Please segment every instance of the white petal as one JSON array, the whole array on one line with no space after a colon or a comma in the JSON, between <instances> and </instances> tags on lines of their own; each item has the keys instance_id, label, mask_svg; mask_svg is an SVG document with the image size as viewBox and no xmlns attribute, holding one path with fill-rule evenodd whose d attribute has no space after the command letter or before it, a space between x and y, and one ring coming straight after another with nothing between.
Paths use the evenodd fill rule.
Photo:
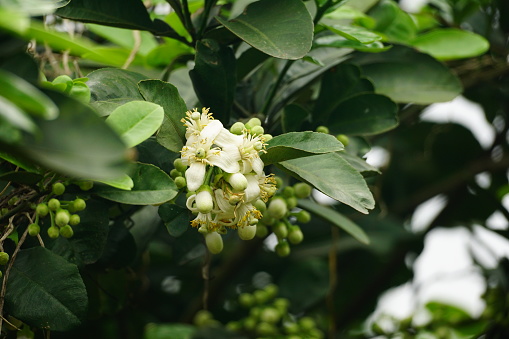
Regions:
<instances>
[{"instance_id":1,"label":"white petal","mask_svg":"<svg viewBox=\"0 0 509 339\"><path fill-rule=\"evenodd\" d=\"M210 145L215 142L214 141L216 137L221 131L223 127L222 123L218 120L213 120L205 127L204 127L200 134L200 139L202 140L206 140L210 148Z\"/></svg>"},{"instance_id":2,"label":"white petal","mask_svg":"<svg viewBox=\"0 0 509 339\"><path fill-rule=\"evenodd\" d=\"M235 153L224 150L218 155L211 155L206 158L211 164L216 166L222 169L228 173L234 173L239 172L240 168L238 163L238 159Z\"/></svg>"},{"instance_id":3,"label":"white petal","mask_svg":"<svg viewBox=\"0 0 509 339\"><path fill-rule=\"evenodd\" d=\"M254 175L247 175L245 176L248 182L248 186L245 191L245 200L246 202L250 202L258 198L259 198L260 193L260 189L258 180L256 176Z\"/></svg>"},{"instance_id":4,"label":"white petal","mask_svg":"<svg viewBox=\"0 0 509 339\"><path fill-rule=\"evenodd\" d=\"M248 160L242 160L242 172L243 174L247 174L251 172L253 170L251 164Z\"/></svg>"},{"instance_id":5,"label":"white petal","mask_svg":"<svg viewBox=\"0 0 509 339\"><path fill-rule=\"evenodd\" d=\"M222 216L222 218L230 218L234 216L234 206L230 204L229 204L228 200L224 197L223 192L221 189L216 189L214 192L217 204L220 209L227 216Z\"/></svg>"},{"instance_id":6,"label":"white petal","mask_svg":"<svg viewBox=\"0 0 509 339\"><path fill-rule=\"evenodd\" d=\"M257 156L251 160L251 163L252 167L256 174L261 175L263 172L264 164L260 157Z\"/></svg>"},{"instance_id":7,"label":"white petal","mask_svg":"<svg viewBox=\"0 0 509 339\"><path fill-rule=\"evenodd\" d=\"M215 144L219 145L221 147L235 147L237 148L243 145L243 137L239 135L235 135L226 129L223 128L219 134L217 136L215 140Z\"/></svg>"},{"instance_id":8,"label":"white petal","mask_svg":"<svg viewBox=\"0 0 509 339\"><path fill-rule=\"evenodd\" d=\"M187 170L186 170L185 174L187 185L189 191L196 191L203 183L205 175L206 165L200 162L193 162Z\"/></svg>"}]
</instances>

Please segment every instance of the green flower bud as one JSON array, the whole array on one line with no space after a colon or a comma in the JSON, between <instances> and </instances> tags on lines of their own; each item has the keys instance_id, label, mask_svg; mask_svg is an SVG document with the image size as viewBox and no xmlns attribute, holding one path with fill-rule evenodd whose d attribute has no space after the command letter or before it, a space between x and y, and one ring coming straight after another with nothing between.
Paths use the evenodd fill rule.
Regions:
<instances>
[{"instance_id":1,"label":"green flower bud","mask_svg":"<svg viewBox=\"0 0 509 339\"><path fill-rule=\"evenodd\" d=\"M75 211L78 212L84 210L86 207L86 203L83 199L79 198L76 198L72 203Z\"/></svg>"},{"instance_id":2,"label":"green flower bud","mask_svg":"<svg viewBox=\"0 0 509 339\"><path fill-rule=\"evenodd\" d=\"M281 316L280 312L276 309L271 307L264 308L260 315L260 320L268 323L273 324L277 323L281 318Z\"/></svg>"},{"instance_id":3,"label":"green flower bud","mask_svg":"<svg viewBox=\"0 0 509 339\"><path fill-rule=\"evenodd\" d=\"M48 208L53 211L55 211L59 209L60 207L60 201L57 199L53 198L48 201Z\"/></svg>"},{"instance_id":4,"label":"green flower bud","mask_svg":"<svg viewBox=\"0 0 509 339\"><path fill-rule=\"evenodd\" d=\"M302 242L304 237L302 232L300 228L297 226L293 226L290 230L288 234L288 238L289 242L295 245L296 244L298 244Z\"/></svg>"},{"instance_id":5,"label":"green flower bud","mask_svg":"<svg viewBox=\"0 0 509 339\"><path fill-rule=\"evenodd\" d=\"M278 188L278 189L283 186L284 183L282 178L278 176L276 176L274 177L276 184L276 188Z\"/></svg>"},{"instance_id":6,"label":"green flower bud","mask_svg":"<svg viewBox=\"0 0 509 339\"><path fill-rule=\"evenodd\" d=\"M94 185L92 181L82 181L78 183L79 188L83 191L87 191L93 188L93 184Z\"/></svg>"},{"instance_id":7,"label":"green flower bud","mask_svg":"<svg viewBox=\"0 0 509 339\"><path fill-rule=\"evenodd\" d=\"M180 158L176 158L173 163L175 169L180 172L183 173L187 170L187 166L183 164L182 159Z\"/></svg>"},{"instance_id":8,"label":"green flower bud","mask_svg":"<svg viewBox=\"0 0 509 339\"><path fill-rule=\"evenodd\" d=\"M204 185L202 186L201 186L197 193L196 198L196 205L200 213L208 214L213 208L213 200L210 187L205 185Z\"/></svg>"},{"instance_id":9,"label":"green flower bud","mask_svg":"<svg viewBox=\"0 0 509 339\"><path fill-rule=\"evenodd\" d=\"M262 305L266 303L270 298L270 296L266 291L262 290L257 290L253 292L254 297L258 305Z\"/></svg>"},{"instance_id":10,"label":"green flower bud","mask_svg":"<svg viewBox=\"0 0 509 339\"><path fill-rule=\"evenodd\" d=\"M245 125L241 122L236 122L231 126L230 131L233 134L238 135L242 135L243 132L245 128Z\"/></svg>"},{"instance_id":11,"label":"green flower bud","mask_svg":"<svg viewBox=\"0 0 509 339\"><path fill-rule=\"evenodd\" d=\"M70 238L73 236L74 232L71 226L69 225L65 225L64 227L60 228L59 234L63 237L66 238Z\"/></svg>"},{"instance_id":12,"label":"green flower bud","mask_svg":"<svg viewBox=\"0 0 509 339\"><path fill-rule=\"evenodd\" d=\"M294 187L295 195L298 199L302 199L306 198L310 196L312 191L312 187L309 184L300 182L302 183L297 183L292 187Z\"/></svg>"},{"instance_id":13,"label":"green flower bud","mask_svg":"<svg viewBox=\"0 0 509 339\"><path fill-rule=\"evenodd\" d=\"M60 230L59 228L55 226L52 226L48 228L47 233L50 238L54 239L58 238L60 234Z\"/></svg>"},{"instance_id":14,"label":"green flower bud","mask_svg":"<svg viewBox=\"0 0 509 339\"><path fill-rule=\"evenodd\" d=\"M186 184L186 180L183 176L179 176L174 179L175 183L178 189L182 189L182 188L186 187L187 183Z\"/></svg>"},{"instance_id":15,"label":"green flower bud","mask_svg":"<svg viewBox=\"0 0 509 339\"><path fill-rule=\"evenodd\" d=\"M257 199L253 204L253 205L256 209L262 213L264 213L265 212L267 208L265 202L262 200L261 199Z\"/></svg>"},{"instance_id":16,"label":"green flower bud","mask_svg":"<svg viewBox=\"0 0 509 339\"><path fill-rule=\"evenodd\" d=\"M253 126L250 131L252 133L250 134L257 135L263 135L264 133L264 128L261 126Z\"/></svg>"},{"instance_id":17,"label":"green flower bud","mask_svg":"<svg viewBox=\"0 0 509 339\"><path fill-rule=\"evenodd\" d=\"M216 232L210 232L205 235L205 237L206 245L208 249L212 254L216 254L220 253L223 249L223 242L222 238L220 234Z\"/></svg>"},{"instance_id":18,"label":"green flower bud","mask_svg":"<svg viewBox=\"0 0 509 339\"><path fill-rule=\"evenodd\" d=\"M10 258L9 254L5 252L1 251L3 252L0 252L0 265L4 265L7 264Z\"/></svg>"},{"instance_id":19,"label":"green flower bud","mask_svg":"<svg viewBox=\"0 0 509 339\"><path fill-rule=\"evenodd\" d=\"M277 334L277 329L274 325L267 322L260 322L256 327L256 333L261 336L266 337L271 336Z\"/></svg>"},{"instance_id":20,"label":"green flower bud","mask_svg":"<svg viewBox=\"0 0 509 339\"><path fill-rule=\"evenodd\" d=\"M285 257L289 255L290 253L290 248L289 243L285 240L281 240L276 246L275 248L277 255L281 257Z\"/></svg>"},{"instance_id":21,"label":"green flower bud","mask_svg":"<svg viewBox=\"0 0 509 339\"><path fill-rule=\"evenodd\" d=\"M273 305L276 309L278 309L282 314L286 313L288 308L290 304L289 300L285 298L278 298L274 300Z\"/></svg>"},{"instance_id":22,"label":"green flower bud","mask_svg":"<svg viewBox=\"0 0 509 339\"><path fill-rule=\"evenodd\" d=\"M68 211L63 209L60 209L56 212L55 217L55 224L58 226L62 227L68 224L70 220L70 216Z\"/></svg>"},{"instance_id":23,"label":"green flower bud","mask_svg":"<svg viewBox=\"0 0 509 339\"><path fill-rule=\"evenodd\" d=\"M262 123L260 119L255 117L249 120L247 124L248 124L253 127L257 126L261 126Z\"/></svg>"},{"instance_id":24,"label":"green flower bud","mask_svg":"<svg viewBox=\"0 0 509 339\"><path fill-rule=\"evenodd\" d=\"M279 239L283 239L287 237L288 235L288 231L287 227L284 222L280 221L274 225L272 226L272 230L276 235L278 238Z\"/></svg>"},{"instance_id":25,"label":"green flower bud","mask_svg":"<svg viewBox=\"0 0 509 339\"><path fill-rule=\"evenodd\" d=\"M286 322L282 325L284 326L284 331L288 334L297 334L300 332L300 328L298 324L293 322ZM298 338L300 338L299 336Z\"/></svg>"},{"instance_id":26,"label":"green flower bud","mask_svg":"<svg viewBox=\"0 0 509 339\"><path fill-rule=\"evenodd\" d=\"M263 134L262 138L264 142L266 142L270 141L273 137L271 134Z\"/></svg>"},{"instance_id":27,"label":"green flower bud","mask_svg":"<svg viewBox=\"0 0 509 339\"><path fill-rule=\"evenodd\" d=\"M257 323L257 319L252 317L249 317L245 319L243 325L246 330L251 331L256 327Z\"/></svg>"},{"instance_id":28,"label":"green flower bud","mask_svg":"<svg viewBox=\"0 0 509 339\"><path fill-rule=\"evenodd\" d=\"M225 175L225 179L229 182L235 192L241 192L243 191L247 188L248 184L247 178L241 173L240 172L236 173L230 174Z\"/></svg>"},{"instance_id":29,"label":"green flower bud","mask_svg":"<svg viewBox=\"0 0 509 339\"><path fill-rule=\"evenodd\" d=\"M37 236L40 232L40 227L37 223L33 223L28 226L28 232L30 236Z\"/></svg>"},{"instance_id":30,"label":"green flower bud","mask_svg":"<svg viewBox=\"0 0 509 339\"><path fill-rule=\"evenodd\" d=\"M256 236L260 238L263 238L267 236L268 234L268 228L263 224L258 223L256 229Z\"/></svg>"},{"instance_id":31,"label":"green flower bud","mask_svg":"<svg viewBox=\"0 0 509 339\"><path fill-rule=\"evenodd\" d=\"M240 322L236 321L231 321L226 324L226 328L230 331L237 332L242 330L242 324Z\"/></svg>"},{"instance_id":32,"label":"green flower bud","mask_svg":"<svg viewBox=\"0 0 509 339\"><path fill-rule=\"evenodd\" d=\"M298 201L296 197L288 197L287 199L286 197L286 202L288 209L292 209L296 207L298 203Z\"/></svg>"},{"instance_id":33,"label":"green flower bud","mask_svg":"<svg viewBox=\"0 0 509 339\"><path fill-rule=\"evenodd\" d=\"M282 193L285 198L289 198L294 196L294 188L291 186L285 186Z\"/></svg>"},{"instance_id":34,"label":"green flower bud","mask_svg":"<svg viewBox=\"0 0 509 339\"><path fill-rule=\"evenodd\" d=\"M239 227L238 230L238 234L240 239L245 240L249 240L253 239L256 234L257 226L255 225L247 225L249 226Z\"/></svg>"},{"instance_id":35,"label":"green flower bud","mask_svg":"<svg viewBox=\"0 0 509 339\"><path fill-rule=\"evenodd\" d=\"M75 214L74 214L70 216L69 223L72 226L74 226L79 224L81 220L79 215Z\"/></svg>"},{"instance_id":36,"label":"green flower bud","mask_svg":"<svg viewBox=\"0 0 509 339\"><path fill-rule=\"evenodd\" d=\"M279 288L277 285L273 284L268 284L268 285L264 287L264 290L269 296L271 300L273 298L278 294Z\"/></svg>"},{"instance_id":37,"label":"green flower bud","mask_svg":"<svg viewBox=\"0 0 509 339\"><path fill-rule=\"evenodd\" d=\"M7 208L1 208L0 213L0 215L6 215L9 211L9 209Z\"/></svg>"},{"instance_id":38,"label":"green flower bud","mask_svg":"<svg viewBox=\"0 0 509 339\"><path fill-rule=\"evenodd\" d=\"M36 214L41 217L45 217L49 212L49 210L48 206L44 203L41 203L36 206Z\"/></svg>"},{"instance_id":39,"label":"green flower bud","mask_svg":"<svg viewBox=\"0 0 509 339\"><path fill-rule=\"evenodd\" d=\"M347 146L349 144L349 140L348 136L347 136L343 134L338 134L336 137L338 141L339 141L345 146Z\"/></svg>"},{"instance_id":40,"label":"green flower bud","mask_svg":"<svg viewBox=\"0 0 509 339\"><path fill-rule=\"evenodd\" d=\"M271 200L267 209L267 215L275 219L279 219L283 217L287 214L288 210L286 202L283 199L277 198Z\"/></svg>"},{"instance_id":41,"label":"green flower bud","mask_svg":"<svg viewBox=\"0 0 509 339\"><path fill-rule=\"evenodd\" d=\"M190 191L186 193L186 199L187 199L191 196L197 193L194 191Z\"/></svg>"},{"instance_id":42,"label":"green flower bud","mask_svg":"<svg viewBox=\"0 0 509 339\"><path fill-rule=\"evenodd\" d=\"M307 223L311 220L311 216L309 212L304 210L300 210L296 215L297 221L301 223Z\"/></svg>"},{"instance_id":43,"label":"green flower bud","mask_svg":"<svg viewBox=\"0 0 509 339\"><path fill-rule=\"evenodd\" d=\"M201 327L206 326L213 318L212 314L209 311L205 310L199 310L195 315L193 319L193 322L196 326Z\"/></svg>"},{"instance_id":44,"label":"green flower bud","mask_svg":"<svg viewBox=\"0 0 509 339\"><path fill-rule=\"evenodd\" d=\"M177 177L182 176L182 173L176 169L172 169L170 172L170 176L173 180L174 179Z\"/></svg>"},{"instance_id":45,"label":"green flower bud","mask_svg":"<svg viewBox=\"0 0 509 339\"><path fill-rule=\"evenodd\" d=\"M301 329L305 331L309 331L315 328L316 326L316 324L313 318L307 316L303 316L305 317L300 318L298 322L299 325Z\"/></svg>"},{"instance_id":46,"label":"green flower bud","mask_svg":"<svg viewBox=\"0 0 509 339\"><path fill-rule=\"evenodd\" d=\"M256 301L253 295L249 293L243 293L238 296L239 303L240 305L245 308L250 308L254 305Z\"/></svg>"},{"instance_id":47,"label":"green flower bud","mask_svg":"<svg viewBox=\"0 0 509 339\"><path fill-rule=\"evenodd\" d=\"M58 182L53 184L52 189L53 194L57 195L61 195L65 192L65 188L66 188L64 184L60 182Z\"/></svg>"},{"instance_id":48,"label":"green flower bud","mask_svg":"<svg viewBox=\"0 0 509 339\"><path fill-rule=\"evenodd\" d=\"M322 133L329 134L329 130L328 127L324 126L319 126L316 128L316 132Z\"/></svg>"}]
</instances>

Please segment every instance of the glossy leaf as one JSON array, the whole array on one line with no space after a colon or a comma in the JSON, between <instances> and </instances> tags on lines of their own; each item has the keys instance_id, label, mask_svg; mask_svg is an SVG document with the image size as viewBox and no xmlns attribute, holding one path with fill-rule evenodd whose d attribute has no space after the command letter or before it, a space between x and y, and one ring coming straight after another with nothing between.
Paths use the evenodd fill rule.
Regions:
<instances>
[{"instance_id":1,"label":"glossy leaf","mask_svg":"<svg viewBox=\"0 0 509 339\"><path fill-rule=\"evenodd\" d=\"M87 83L91 91L91 98L92 102L99 101L108 101L113 99L129 101L136 100L144 100L138 89L138 82L147 79L144 75L134 72L126 70L111 68L103 68L92 72L87 75L89 79Z\"/></svg>"},{"instance_id":2,"label":"glossy leaf","mask_svg":"<svg viewBox=\"0 0 509 339\"><path fill-rule=\"evenodd\" d=\"M287 160L309 156L315 154L334 152L342 150L345 147L334 136L322 133L307 131L305 132L292 132L280 135L275 137L268 142L266 148L267 153L262 154L261 157L265 165L281 162Z\"/></svg>"},{"instance_id":3,"label":"glossy leaf","mask_svg":"<svg viewBox=\"0 0 509 339\"><path fill-rule=\"evenodd\" d=\"M125 174L121 176L120 177L108 180L96 180L99 182L109 185L109 186L124 190L129 190L133 188L134 184L133 180L132 179L129 175Z\"/></svg>"},{"instance_id":4,"label":"glossy leaf","mask_svg":"<svg viewBox=\"0 0 509 339\"><path fill-rule=\"evenodd\" d=\"M277 58L290 59L298 59L303 57L310 49L313 36L313 24L311 16L302 1L298 0L280 0L276 1L268 0L261 0L247 6L245 10L237 17L229 21L219 18L217 20L236 35L249 44L265 53Z\"/></svg>"},{"instance_id":5,"label":"glossy leaf","mask_svg":"<svg viewBox=\"0 0 509 339\"><path fill-rule=\"evenodd\" d=\"M103 198L125 204L140 205L147 205L160 204L168 201L174 198L178 191L174 182L167 174L155 166L150 164L136 163L131 173L129 173L134 183L133 189L129 191L117 189L110 187L99 187L95 189L95 193Z\"/></svg>"},{"instance_id":6,"label":"glossy leaf","mask_svg":"<svg viewBox=\"0 0 509 339\"><path fill-rule=\"evenodd\" d=\"M369 164L363 159L355 155L351 154L347 152L338 152L339 155L343 158L358 171L365 177L372 176L372 175L381 174L381 173L376 167L372 166Z\"/></svg>"},{"instance_id":7,"label":"glossy leaf","mask_svg":"<svg viewBox=\"0 0 509 339\"><path fill-rule=\"evenodd\" d=\"M344 48L353 49L361 52L372 53L376 53L388 50L392 46L385 46L381 41L376 41L372 43L366 44L353 40L349 40L345 38L339 36L335 36L331 35L317 38L314 42L314 47L327 47Z\"/></svg>"},{"instance_id":8,"label":"glossy leaf","mask_svg":"<svg viewBox=\"0 0 509 339\"><path fill-rule=\"evenodd\" d=\"M189 216L189 212L187 208L183 208L178 206L174 204L164 204L159 207L158 212L159 215L163 221L169 234L174 237L178 237L182 235L188 228L190 223Z\"/></svg>"},{"instance_id":9,"label":"glossy leaf","mask_svg":"<svg viewBox=\"0 0 509 339\"><path fill-rule=\"evenodd\" d=\"M33 121L28 117L26 113L13 103L2 96L0 96L0 119L4 120L16 128L29 132L34 133L37 129L37 128Z\"/></svg>"},{"instance_id":10,"label":"glossy leaf","mask_svg":"<svg viewBox=\"0 0 509 339\"><path fill-rule=\"evenodd\" d=\"M294 176L310 184L323 193L334 199L352 207L362 213L368 214L368 209L374 208L375 203L374 199L361 174L352 167L349 163L336 153L327 153L301 158L286 161L279 163L279 167L289 172Z\"/></svg>"},{"instance_id":11,"label":"glossy leaf","mask_svg":"<svg viewBox=\"0 0 509 339\"><path fill-rule=\"evenodd\" d=\"M362 228L349 219L342 214L336 211L332 208L320 205L310 200L299 200L298 206L328 221L334 225L342 229L360 242L365 244L369 244L370 242L369 238Z\"/></svg>"},{"instance_id":12,"label":"glossy leaf","mask_svg":"<svg viewBox=\"0 0 509 339\"><path fill-rule=\"evenodd\" d=\"M331 114L329 121L329 129L335 133L339 133L351 135L368 135L381 133L396 127L398 124L398 115L397 117L398 108L396 104L386 96L370 93L361 93L345 100L338 105Z\"/></svg>"},{"instance_id":13,"label":"glossy leaf","mask_svg":"<svg viewBox=\"0 0 509 339\"><path fill-rule=\"evenodd\" d=\"M48 168L64 174L76 177L104 180L112 179L124 174L127 163L125 154L126 150L125 146L118 135L89 107L76 100L57 92L48 91L47 95L60 107L60 115L55 120L41 120L37 122L41 133L35 136L26 135L18 150L25 157Z\"/></svg>"},{"instance_id":14,"label":"glossy leaf","mask_svg":"<svg viewBox=\"0 0 509 339\"><path fill-rule=\"evenodd\" d=\"M427 53L440 60L448 60L465 58L477 56L486 52L489 48L489 42L483 37L474 33L462 30L450 28L452 29L436 29L419 36L411 42L412 46L416 48L422 52Z\"/></svg>"},{"instance_id":15,"label":"glossy leaf","mask_svg":"<svg viewBox=\"0 0 509 339\"><path fill-rule=\"evenodd\" d=\"M155 103L163 107L164 111L164 119L160 130L157 135L157 140L159 144L174 152L179 152L182 148L185 142L185 127L181 121L186 115L187 108L185 102L180 96L177 88L169 83L158 80L148 80L139 82L139 90L145 100Z\"/></svg>"},{"instance_id":16,"label":"glossy leaf","mask_svg":"<svg viewBox=\"0 0 509 339\"><path fill-rule=\"evenodd\" d=\"M196 93L201 103L205 107L212 107L215 118L224 121L228 121L231 107L233 102L236 83L235 57L231 48L219 44L214 40L207 39L197 42L195 66L189 73Z\"/></svg>"},{"instance_id":17,"label":"glossy leaf","mask_svg":"<svg viewBox=\"0 0 509 339\"><path fill-rule=\"evenodd\" d=\"M53 331L66 331L79 326L86 315L87 309L87 293L77 267L61 257L42 247L34 247L27 249L21 250L17 256L7 283L7 292L5 297L6 309L13 316L32 326L49 329Z\"/></svg>"},{"instance_id":18,"label":"glossy leaf","mask_svg":"<svg viewBox=\"0 0 509 339\"><path fill-rule=\"evenodd\" d=\"M373 30L384 35L385 41L401 43L408 43L415 38L417 29L415 24L410 15L401 9L398 4L391 0L385 0L378 3L369 13L371 17L375 19L376 25Z\"/></svg>"},{"instance_id":19,"label":"glossy leaf","mask_svg":"<svg viewBox=\"0 0 509 339\"><path fill-rule=\"evenodd\" d=\"M119 107L112 112L106 120L106 121L120 136L125 143L127 147L134 147L148 138L158 130L164 118L164 111L162 107L156 104L144 101L132 101Z\"/></svg>"},{"instance_id":20,"label":"glossy leaf","mask_svg":"<svg viewBox=\"0 0 509 339\"><path fill-rule=\"evenodd\" d=\"M362 27L353 26L335 25L326 26L326 28L335 33L349 40L356 41L365 44L373 43L373 42L381 40L383 38L378 34L374 33Z\"/></svg>"},{"instance_id":21,"label":"glossy leaf","mask_svg":"<svg viewBox=\"0 0 509 339\"><path fill-rule=\"evenodd\" d=\"M364 55L354 59L354 62L361 66L363 74L366 76L374 83L377 93L386 95L396 102L412 102L418 104L428 104L438 102L450 101L460 94L462 90L460 81L447 67L434 59L430 56L402 46L396 46L385 52L376 54Z\"/></svg>"}]
</instances>

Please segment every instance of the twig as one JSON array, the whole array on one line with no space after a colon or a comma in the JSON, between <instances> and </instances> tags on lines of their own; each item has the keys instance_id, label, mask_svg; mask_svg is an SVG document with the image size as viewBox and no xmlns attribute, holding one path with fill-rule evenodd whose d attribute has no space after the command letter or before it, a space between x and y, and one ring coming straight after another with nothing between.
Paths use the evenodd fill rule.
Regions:
<instances>
[{"instance_id":1,"label":"twig","mask_svg":"<svg viewBox=\"0 0 509 339\"><path fill-rule=\"evenodd\" d=\"M139 30L134 30L132 31L134 42L133 47L130 53L123 66L122 65L122 69L127 69L129 66L134 60L140 48L141 44L141 34Z\"/></svg>"}]
</instances>

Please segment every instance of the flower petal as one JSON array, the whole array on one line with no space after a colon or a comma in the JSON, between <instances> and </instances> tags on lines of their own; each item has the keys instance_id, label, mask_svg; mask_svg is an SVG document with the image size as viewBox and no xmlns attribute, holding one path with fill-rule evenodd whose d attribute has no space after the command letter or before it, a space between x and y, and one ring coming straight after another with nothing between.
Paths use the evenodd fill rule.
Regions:
<instances>
[{"instance_id":1,"label":"flower petal","mask_svg":"<svg viewBox=\"0 0 509 339\"><path fill-rule=\"evenodd\" d=\"M245 190L245 194L244 198L246 202L250 202L258 198L259 198L260 193L260 189L258 180L257 176L251 174L249 175L245 175L246 178L248 182L248 186Z\"/></svg>"},{"instance_id":2,"label":"flower petal","mask_svg":"<svg viewBox=\"0 0 509 339\"><path fill-rule=\"evenodd\" d=\"M233 149L226 149L226 148L219 152L219 155L212 154L207 157L207 160L213 165L218 167L222 169L228 173L234 173L239 172L240 168L238 162L238 158L239 160L238 154L235 153Z\"/></svg>"},{"instance_id":3,"label":"flower petal","mask_svg":"<svg viewBox=\"0 0 509 339\"><path fill-rule=\"evenodd\" d=\"M185 174L187 185L189 191L196 191L203 183L205 175L206 165L200 162L193 162L187 170L186 170Z\"/></svg>"},{"instance_id":4,"label":"flower petal","mask_svg":"<svg viewBox=\"0 0 509 339\"><path fill-rule=\"evenodd\" d=\"M231 133L231 132L224 128L223 128L220 133L216 136L214 143L221 147L232 147L234 146L238 148L238 147L242 146L243 142L243 137L239 135L235 135Z\"/></svg>"},{"instance_id":5,"label":"flower petal","mask_svg":"<svg viewBox=\"0 0 509 339\"><path fill-rule=\"evenodd\" d=\"M202 140L206 140L206 144L210 146L214 141L216 137L221 131L223 127L222 123L218 120L211 120L208 125L204 127L200 134L199 138Z\"/></svg>"},{"instance_id":6,"label":"flower petal","mask_svg":"<svg viewBox=\"0 0 509 339\"><path fill-rule=\"evenodd\" d=\"M260 157L258 156L257 156L251 159L251 165L256 174L261 175L263 172L264 164Z\"/></svg>"}]
</instances>

